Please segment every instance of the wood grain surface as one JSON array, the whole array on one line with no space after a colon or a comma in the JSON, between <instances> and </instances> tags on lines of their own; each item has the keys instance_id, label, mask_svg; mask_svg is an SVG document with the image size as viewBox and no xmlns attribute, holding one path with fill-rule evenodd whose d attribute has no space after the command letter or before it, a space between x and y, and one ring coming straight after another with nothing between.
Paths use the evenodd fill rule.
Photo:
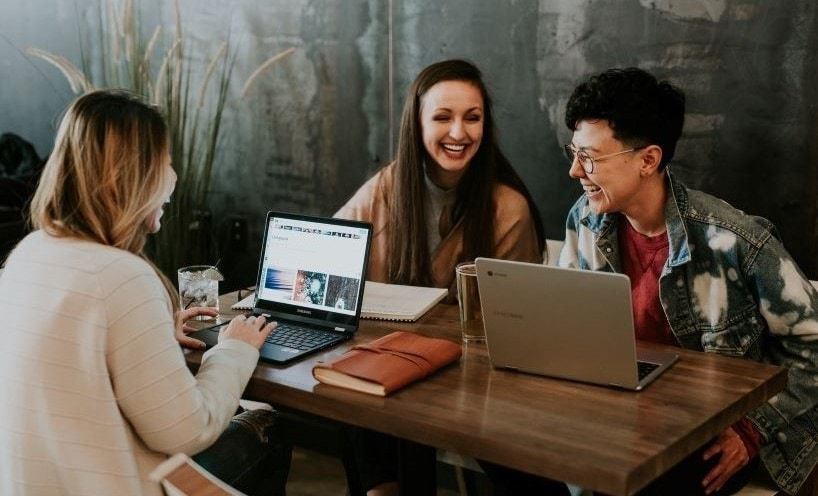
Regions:
<instances>
[{"instance_id":1,"label":"wood grain surface","mask_svg":"<svg viewBox=\"0 0 818 496\"><path fill-rule=\"evenodd\" d=\"M677 363L642 392L633 392L491 368L485 345L464 345L461 361L385 399L316 383L310 371L317 362L334 359L356 343L367 342L397 329L460 342L457 307L440 304L415 324L362 320L355 339L285 367L260 362L245 392L245 397L320 415L331 419L388 433L411 441L453 451L613 495L631 495L783 388L786 383L786 369L734 358L674 349L681 356ZM187 352L189 366L195 370L201 358L201 351ZM228 309L237 297L235 293L222 296L221 309ZM667 348L646 343L638 343L639 348ZM224 319L236 314L223 311Z\"/></svg>"}]
</instances>

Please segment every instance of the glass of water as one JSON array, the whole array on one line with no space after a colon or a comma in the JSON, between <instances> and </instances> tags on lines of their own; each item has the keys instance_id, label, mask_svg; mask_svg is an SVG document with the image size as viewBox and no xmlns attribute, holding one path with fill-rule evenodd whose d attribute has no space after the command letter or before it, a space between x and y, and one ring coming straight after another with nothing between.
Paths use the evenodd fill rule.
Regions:
<instances>
[{"instance_id":1,"label":"glass of water","mask_svg":"<svg viewBox=\"0 0 818 496\"><path fill-rule=\"evenodd\" d=\"M210 307L219 310L219 291L218 293L219 280L223 279L221 274L214 266L206 265L196 265L180 268L178 271L178 282L182 308L185 309L193 307ZM198 316L197 320L208 320L212 317L204 316Z\"/></svg>"},{"instance_id":2,"label":"glass of water","mask_svg":"<svg viewBox=\"0 0 818 496\"><path fill-rule=\"evenodd\" d=\"M478 289L476 268L474 262L464 262L456 266L456 275L457 295L459 304L462 339L464 343L485 342L485 333L483 323L481 304Z\"/></svg>"}]
</instances>

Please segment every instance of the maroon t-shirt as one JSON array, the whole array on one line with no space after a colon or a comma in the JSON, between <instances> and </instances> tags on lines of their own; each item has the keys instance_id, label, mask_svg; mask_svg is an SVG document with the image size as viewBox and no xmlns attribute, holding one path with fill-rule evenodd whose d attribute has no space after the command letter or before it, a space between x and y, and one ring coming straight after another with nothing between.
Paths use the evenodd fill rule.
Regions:
<instances>
[{"instance_id":1,"label":"maroon t-shirt","mask_svg":"<svg viewBox=\"0 0 818 496\"><path fill-rule=\"evenodd\" d=\"M636 339L678 347L678 343L672 332L659 298L659 280L669 254L669 244L666 232L655 236L646 236L636 231L624 217L619 224L618 233L622 267L625 274L630 278ZM750 459L757 455L761 440L761 435L755 427L746 417L731 426L742 439Z\"/></svg>"},{"instance_id":2,"label":"maroon t-shirt","mask_svg":"<svg viewBox=\"0 0 818 496\"><path fill-rule=\"evenodd\" d=\"M673 334L659 298L659 279L669 254L669 245L666 233L649 237L637 232L624 217L619 224L619 242L623 272L630 278L632 298L634 323L637 339L666 345L679 346Z\"/></svg>"}]
</instances>

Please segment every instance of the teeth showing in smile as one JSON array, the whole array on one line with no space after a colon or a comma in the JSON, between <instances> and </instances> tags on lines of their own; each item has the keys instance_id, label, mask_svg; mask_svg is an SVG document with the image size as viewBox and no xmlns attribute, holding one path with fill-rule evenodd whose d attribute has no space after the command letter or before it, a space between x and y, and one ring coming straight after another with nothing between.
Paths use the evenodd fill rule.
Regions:
<instances>
[{"instance_id":1,"label":"teeth showing in smile","mask_svg":"<svg viewBox=\"0 0 818 496\"><path fill-rule=\"evenodd\" d=\"M586 193L592 194L597 192L601 189L597 186L593 185L587 185L582 187Z\"/></svg>"},{"instance_id":2,"label":"teeth showing in smile","mask_svg":"<svg viewBox=\"0 0 818 496\"><path fill-rule=\"evenodd\" d=\"M442 147L447 151L454 153L459 153L463 151L467 145L442 144Z\"/></svg>"}]
</instances>

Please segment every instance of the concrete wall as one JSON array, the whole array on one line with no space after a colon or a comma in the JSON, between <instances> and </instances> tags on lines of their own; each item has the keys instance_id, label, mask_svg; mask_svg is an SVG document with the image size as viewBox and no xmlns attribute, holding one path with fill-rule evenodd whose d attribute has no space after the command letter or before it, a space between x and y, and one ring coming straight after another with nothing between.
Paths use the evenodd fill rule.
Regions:
<instances>
[{"instance_id":1,"label":"concrete wall","mask_svg":"<svg viewBox=\"0 0 818 496\"><path fill-rule=\"evenodd\" d=\"M689 115L673 168L686 183L719 196L747 211L770 218L777 224L791 253L812 278L818 275L816 206L818 177L818 13L812 0L265 0L234 0L230 2L181 0L186 30L195 40L197 58L206 59L229 31L238 53L232 88L234 103L228 111L220 165L214 177L212 201L216 224L238 216L250 219L251 242L245 253L230 257L238 278L252 278L264 211L274 209L330 214L380 165L389 160L404 94L415 74L427 64L448 57L466 57L480 64L494 93L502 146L538 201L549 237L561 238L565 213L580 191L570 179L559 146L570 137L562 122L565 102L578 79L613 66L639 65L681 86L687 92ZM53 140L54 118L72 95L55 70L38 61L27 60L16 50L39 45L78 61L77 27L91 33L98 8L69 0L4 1L0 3L0 60L3 85L0 95L0 132L13 131L33 141L41 153L47 153ZM254 68L272 53L294 46L298 52L260 79L247 99L238 100L238 91ZM144 0L140 5L146 32L157 22L172 30L173 15L170 2Z\"/></svg>"}]
</instances>

